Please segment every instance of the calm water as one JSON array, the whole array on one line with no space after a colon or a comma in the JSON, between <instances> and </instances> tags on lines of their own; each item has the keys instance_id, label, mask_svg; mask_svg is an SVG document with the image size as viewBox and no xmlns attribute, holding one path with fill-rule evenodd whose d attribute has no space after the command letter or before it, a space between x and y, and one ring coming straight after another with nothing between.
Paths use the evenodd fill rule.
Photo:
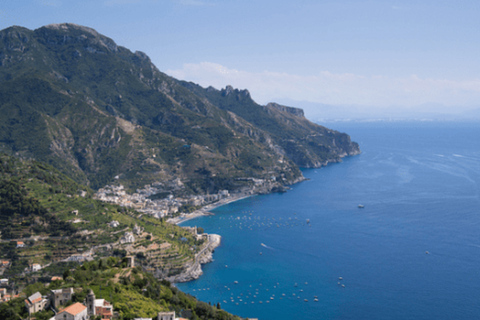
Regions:
<instances>
[{"instance_id":1,"label":"calm water","mask_svg":"<svg viewBox=\"0 0 480 320\"><path fill-rule=\"evenodd\" d=\"M303 171L310 180L296 185L287 193L253 197L216 209L214 216L200 218L184 224L202 226L207 232L222 234L222 244L214 254L214 262L204 266L204 274L199 280L177 285L183 290L206 302L220 303L223 309L243 317L255 317L261 320L290 319L479 319L480 313L480 124L384 124L328 124L332 128L349 133L354 141L359 142L363 153L322 169ZM366 205L362 210L358 204Z\"/></svg>"}]
</instances>

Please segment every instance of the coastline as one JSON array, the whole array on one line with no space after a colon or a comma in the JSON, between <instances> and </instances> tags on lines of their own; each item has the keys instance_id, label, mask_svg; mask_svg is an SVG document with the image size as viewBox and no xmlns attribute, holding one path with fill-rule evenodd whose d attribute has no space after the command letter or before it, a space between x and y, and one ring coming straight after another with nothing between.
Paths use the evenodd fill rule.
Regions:
<instances>
[{"instance_id":1,"label":"coastline","mask_svg":"<svg viewBox=\"0 0 480 320\"><path fill-rule=\"evenodd\" d=\"M167 222L173 224L178 225L181 223L200 217L204 216L213 215L213 213L209 211L227 204L251 197L257 194L251 194L245 195L234 196L224 199L222 199L214 203L205 206L191 213L187 214L184 213L177 217L173 218L167 219Z\"/></svg>"},{"instance_id":2,"label":"coastline","mask_svg":"<svg viewBox=\"0 0 480 320\"><path fill-rule=\"evenodd\" d=\"M192 264L188 264L183 272L175 276L166 279L175 284L175 283L192 281L198 279L203 274L202 265L213 261L213 253L216 248L220 246L221 242L221 236L217 234L211 234L203 233L207 236L208 242L206 246L199 254L195 255L195 258ZM204 207L189 214L183 214L178 217L168 219L167 222L177 225L183 222L191 220L202 216L213 215L210 211L221 206L256 195L257 194L242 194L244 195L235 196L220 200Z\"/></svg>"}]
</instances>

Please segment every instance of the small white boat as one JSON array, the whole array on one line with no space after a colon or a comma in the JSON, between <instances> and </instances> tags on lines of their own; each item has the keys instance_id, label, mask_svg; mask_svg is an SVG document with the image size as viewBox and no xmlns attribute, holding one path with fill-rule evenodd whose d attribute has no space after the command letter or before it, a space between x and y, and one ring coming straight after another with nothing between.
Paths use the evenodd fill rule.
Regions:
<instances>
[{"instance_id":1,"label":"small white boat","mask_svg":"<svg viewBox=\"0 0 480 320\"><path fill-rule=\"evenodd\" d=\"M359 204L358 207L359 208L364 208L364 205L363 204Z\"/></svg>"}]
</instances>

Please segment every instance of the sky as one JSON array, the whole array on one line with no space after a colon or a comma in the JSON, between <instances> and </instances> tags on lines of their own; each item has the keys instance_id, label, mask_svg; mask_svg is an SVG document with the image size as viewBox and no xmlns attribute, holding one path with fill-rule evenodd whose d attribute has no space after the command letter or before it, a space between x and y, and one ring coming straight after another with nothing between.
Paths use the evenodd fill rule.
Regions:
<instances>
[{"instance_id":1,"label":"sky","mask_svg":"<svg viewBox=\"0 0 480 320\"><path fill-rule=\"evenodd\" d=\"M71 1L61 0L2 0L0 7L0 30L16 24L33 30L47 24L69 22L90 27L132 51L144 51L161 71L177 78L220 89L228 85L241 89L248 89L253 99L261 105L272 101L305 108L307 114L330 113L334 116L353 114L373 116L403 115L416 116L434 112L448 114L480 114L480 0L294 0L94 0Z\"/></svg>"}]
</instances>

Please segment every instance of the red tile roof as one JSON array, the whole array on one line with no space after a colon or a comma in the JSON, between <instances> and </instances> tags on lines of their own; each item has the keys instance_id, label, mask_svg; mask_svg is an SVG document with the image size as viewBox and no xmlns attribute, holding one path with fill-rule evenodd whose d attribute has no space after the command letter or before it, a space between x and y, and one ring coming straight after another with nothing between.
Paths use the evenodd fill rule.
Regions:
<instances>
[{"instance_id":1,"label":"red tile roof","mask_svg":"<svg viewBox=\"0 0 480 320\"><path fill-rule=\"evenodd\" d=\"M59 313L64 312L66 312L72 315L76 315L86 309L86 306L78 302L60 311Z\"/></svg>"}]
</instances>

